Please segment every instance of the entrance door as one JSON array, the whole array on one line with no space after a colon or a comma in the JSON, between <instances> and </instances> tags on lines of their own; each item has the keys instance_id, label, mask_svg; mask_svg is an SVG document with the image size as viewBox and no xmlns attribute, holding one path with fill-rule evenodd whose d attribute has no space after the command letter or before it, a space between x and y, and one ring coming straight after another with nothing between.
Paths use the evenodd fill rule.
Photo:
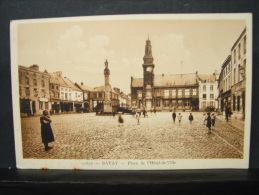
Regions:
<instances>
[{"instance_id":1,"label":"entrance door","mask_svg":"<svg viewBox=\"0 0 259 195\"><path fill-rule=\"evenodd\" d=\"M36 105L35 101L32 101L32 106L33 114L37 113L36 112Z\"/></svg>"},{"instance_id":2,"label":"entrance door","mask_svg":"<svg viewBox=\"0 0 259 195\"><path fill-rule=\"evenodd\" d=\"M148 100L146 102L146 109L149 110L150 110L152 105L151 106L151 102L152 101Z\"/></svg>"}]
</instances>

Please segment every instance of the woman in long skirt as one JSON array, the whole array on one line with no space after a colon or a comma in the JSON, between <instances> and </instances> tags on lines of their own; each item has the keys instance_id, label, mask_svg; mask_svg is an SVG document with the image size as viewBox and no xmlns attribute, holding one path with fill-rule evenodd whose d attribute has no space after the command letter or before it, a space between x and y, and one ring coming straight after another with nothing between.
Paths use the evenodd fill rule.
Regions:
<instances>
[{"instance_id":1,"label":"woman in long skirt","mask_svg":"<svg viewBox=\"0 0 259 195\"><path fill-rule=\"evenodd\" d=\"M118 121L119 125L117 126L123 126L124 121L122 117L122 113L119 113L118 117Z\"/></svg>"},{"instance_id":2,"label":"woman in long skirt","mask_svg":"<svg viewBox=\"0 0 259 195\"><path fill-rule=\"evenodd\" d=\"M46 110L43 111L43 116L40 117L41 129L41 133L42 141L45 147L45 151L49 150L53 147L49 147L48 144L49 143L55 141L54 138L54 137L50 123L52 122L49 116L48 115L48 111Z\"/></svg>"}]
</instances>

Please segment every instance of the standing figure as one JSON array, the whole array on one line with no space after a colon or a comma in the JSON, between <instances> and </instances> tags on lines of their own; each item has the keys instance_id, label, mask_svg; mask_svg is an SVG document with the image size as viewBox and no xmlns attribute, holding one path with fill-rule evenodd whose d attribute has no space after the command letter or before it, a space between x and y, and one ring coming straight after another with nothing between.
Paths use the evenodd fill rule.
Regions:
<instances>
[{"instance_id":1,"label":"standing figure","mask_svg":"<svg viewBox=\"0 0 259 195\"><path fill-rule=\"evenodd\" d=\"M181 120L182 116L180 112L178 116L179 125L181 125Z\"/></svg>"},{"instance_id":2,"label":"standing figure","mask_svg":"<svg viewBox=\"0 0 259 195\"><path fill-rule=\"evenodd\" d=\"M146 115L148 118L147 112L144 108L143 112L143 116L145 119Z\"/></svg>"},{"instance_id":3,"label":"standing figure","mask_svg":"<svg viewBox=\"0 0 259 195\"><path fill-rule=\"evenodd\" d=\"M115 118L115 111L112 112L113 118Z\"/></svg>"},{"instance_id":4,"label":"standing figure","mask_svg":"<svg viewBox=\"0 0 259 195\"><path fill-rule=\"evenodd\" d=\"M136 113L137 124L139 125L140 123L140 114L138 113Z\"/></svg>"},{"instance_id":5,"label":"standing figure","mask_svg":"<svg viewBox=\"0 0 259 195\"><path fill-rule=\"evenodd\" d=\"M175 110L172 114L173 122L175 124L176 115ZM180 113L179 112L179 114L180 114Z\"/></svg>"},{"instance_id":6,"label":"standing figure","mask_svg":"<svg viewBox=\"0 0 259 195\"><path fill-rule=\"evenodd\" d=\"M46 110L43 111L43 116L40 117L41 129L41 133L42 141L45 147L45 151L47 151L53 147L48 147L48 143L55 141L54 138L54 137L50 123L52 122L49 116L48 115L48 111Z\"/></svg>"},{"instance_id":7,"label":"standing figure","mask_svg":"<svg viewBox=\"0 0 259 195\"><path fill-rule=\"evenodd\" d=\"M229 113L229 108L226 108L225 113L225 120L228 121Z\"/></svg>"},{"instance_id":8,"label":"standing figure","mask_svg":"<svg viewBox=\"0 0 259 195\"><path fill-rule=\"evenodd\" d=\"M192 124L193 118L192 112L191 114L190 112L189 118L190 124Z\"/></svg>"},{"instance_id":9,"label":"standing figure","mask_svg":"<svg viewBox=\"0 0 259 195\"><path fill-rule=\"evenodd\" d=\"M215 125L216 117L214 113L213 113L211 118L212 128L215 129Z\"/></svg>"},{"instance_id":10,"label":"standing figure","mask_svg":"<svg viewBox=\"0 0 259 195\"><path fill-rule=\"evenodd\" d=\"M203 115L203 124L206 125L206 123L207 117L205 113Z\"/></svg>"},{"instance_id":11,"label":"standing figure","mask_svg":"<svg viewBox=\"0 0 259 195\"><path fill-rule=\"evenodd\" d=\"M141 117L141 111L140 110L138 111L139 117Z\"/></svg>"},{"instance_id":12,"label":"standing figure","mask_svg":"<svg viewBox=\"0 0 259 195\"><path fill-rule=\"evenodd\" d=\"M206 125L209 131L208 133L210 134L211 132L211 118L210 113L207 113L207 125Z\"/></svg>"},{"instance_id":13,"label":"standing figure","mask_svg":"<svg viewBox=\"0 0 259 195\"><path fill-rule=\"evenodd\" d=\"M124 121L122 117L122 115L123 114L119 113L118 118L118 124L119 122L118 126L123 126Z\"/></svg>"}]
</instances>

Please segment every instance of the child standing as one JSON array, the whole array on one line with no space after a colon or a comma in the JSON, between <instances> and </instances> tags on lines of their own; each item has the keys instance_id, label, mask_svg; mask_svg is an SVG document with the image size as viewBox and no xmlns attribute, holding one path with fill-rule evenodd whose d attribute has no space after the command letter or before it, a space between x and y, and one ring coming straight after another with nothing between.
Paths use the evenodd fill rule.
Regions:
<instances>
[{"instance_id":1,"label":"child standing","mask_svg":"<svg viewBox=\"0 0 259 195\"><path fill-rule=\"evenodd\" d=\"M139 125L140 123L140 114L138 113L136 113L137 124Z\"/></svg>"},{"instance_id":2,"label":"child standing","mask_svg":"<svg viewBox=\"0 0 259 195\"><path fill-rule=\"evenodd\" d=\"M178 116L179 125L181 125L181 120L182 116L180 112Z\"/></svg>"},{"instance_id":3,"label":"child standing","mask_svg":"<svg viewBox=\"0 0 259 195\"><path fill-rule=\"evenodd\" d=\"M207 118L205 112L203 115L203 124L206 125L206 122Z\"/></svg>"}]
</instances>

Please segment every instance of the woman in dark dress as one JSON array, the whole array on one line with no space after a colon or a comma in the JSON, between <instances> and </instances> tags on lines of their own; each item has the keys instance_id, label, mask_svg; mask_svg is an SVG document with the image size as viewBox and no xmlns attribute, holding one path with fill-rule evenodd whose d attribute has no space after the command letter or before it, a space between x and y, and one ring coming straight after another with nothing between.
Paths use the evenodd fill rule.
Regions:
<instances>
[{"instance_id":1,"label":"woman in dark dress","mask_svg":"<svg viewBox=\"0 0 259 195\"><path fill-rule=\"evenodd\" d=\"M118 121L119 125L117 126L123 126L123 123L124 121L122 117L122 113L119 113L118 117Z\"/></svg>"},{"instance_id":2,"label":"woman in dark dress","mask_svg":"<svg viewBox=\"0 0 259 195\"><path fill-rule=\"evenodd\" d=\"M208 127L209 131L210 134L211 130L211 118L210 113L207 113L208 117L207 115L207 125L206 126Z\"/></svg>"},{"instance_id":3,"label":"woman in dark dress","mask_svg":"<svg viewBox=\"0 0 259 195\"><path fill-rule=\"evenodd\" d=\"M48 111L46 110L43 111L43 116L40 117L41 129L41 133L42 141L45 147L45 151L46 151L52 148L48 146L48 143L55 141L54 138L54 137L50 123L52 122L49 116L48 115Z\"/></svg>"},{"instance_id":4,"label":"woman in dark dress","mask_svg":"<svg viewBox=\"0 0 259 195\"><path fill-rule=\"evenodd\" d=\"M190 112L189 118L190 124L192 124L193 118L192 112L191 114Z\"/></svg>"}]
</instances>

